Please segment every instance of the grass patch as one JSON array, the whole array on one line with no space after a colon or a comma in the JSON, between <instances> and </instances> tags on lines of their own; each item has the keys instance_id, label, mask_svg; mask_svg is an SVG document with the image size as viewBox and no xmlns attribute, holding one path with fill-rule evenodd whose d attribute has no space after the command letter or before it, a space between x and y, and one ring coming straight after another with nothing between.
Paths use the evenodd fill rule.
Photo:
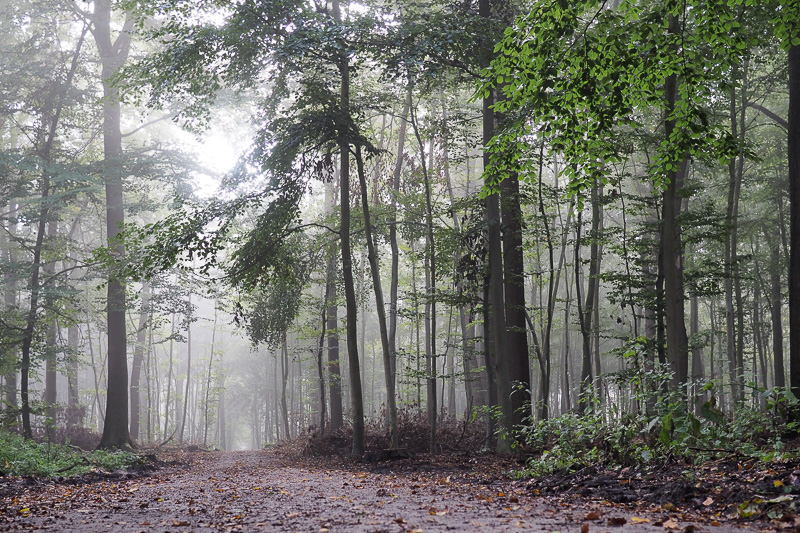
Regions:
<instances>
[{"instance_id":1,"label":"grass patch","mask_svg":"<svg viewBox=\"0 0 800 533\"><path fill-rule=\"evenodd\" d=\"M142 462L142 457L129 452L99 450L87 452L71 446L45 442L40 443L32 440L24 440L20 435L0 429L0 473L9 476L30 476L49 477L78 475L93 471L111 471L125 468Z\"/></svg>"}]
</instances>

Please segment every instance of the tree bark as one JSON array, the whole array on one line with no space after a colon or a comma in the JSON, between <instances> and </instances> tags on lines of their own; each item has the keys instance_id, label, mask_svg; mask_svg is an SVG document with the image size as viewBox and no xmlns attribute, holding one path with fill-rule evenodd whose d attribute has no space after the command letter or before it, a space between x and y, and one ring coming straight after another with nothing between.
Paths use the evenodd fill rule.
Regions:
<instances>
[{"instance_id":1,"label":"tree bark","mask_svg":"<svg viewBox=\"0 0 800 533\"><path fill-rule=\"evenodd\" d=\"M150 293L150 284L146 282L143 285L141 295L141 309L137 331L136 343L131 366L130 391L130 438L135 443L139 438L139 429L141 421L141 397L140 382L142 365L147 349L148 321L150 317L149 305Z\"/></svg>"},{"instance_id":2,"label":"tree bark","mask_svg":"<svg viewBox=\"0 0 800 533\"><path fill-rule=\"evenodd\" d=\"M116 39L112 38L111 22L112 0L98 0L94 3L93 32L102 63L103 105L104 118L103 123L104 155L106 179L106 222L108 243L117 257L121 258L125 254L124 246L116 240L124 220L124 205L121 160L122 156L121 111L118 89L109 80L126 61L129 54L133 21L132 16L127 16L124 26ZM128 421L128 407L127 337L125 320L126 300L124 281L111 274L108 281L107 304L108 368L108 387L104 431L98 448L126 448L131 446Z\"/></svg>"},{"instance_id":3,"label":"tree bark","mask_svg":"<svg viewBox=\"0 0 800 533\"><path fill-rule=\"evenodd\" d=\"M362 204L365 232L368 250L368 257L373 284L383 357L386 392L386 421L390 434L391 448L399 448L399 436L397 430L397 417L395 397L395 385L392 364L392 353L389 343L386 315L380 271L375 243L372 233L366 178L361 150L361 146L356 146L356 154L357 169L361 191Z\"/></svg>"},{"instance_id":4,"label":"tree bark","mask_svg":"<svg viewBox=\"0 0 800 533\"><path fill-rule=\"evenodd\" d=\"M791 388L796 397L800 397L800 45L793 45L788 52L789 88L788 139L787 147L789 175L790 219L790 240L789 281L790 373L789 379Z\"/></svg>"},{"instance_id":5,"label":"tree bark","mask_svg":"<svg viewBox=\"0 0 800 533\"><path fill-rule=\"evenodd\" d=\"M340 235L342 259L342 271L345 290L349 383L353 432L352 455L357 457L363 455L365 447L365 428L363 399L357 337L357 305L352 267L352 258L350 238L350 166L349 151L350 141L347 137L348 133L344 132L338 141L340 153L340 206L341 218ZM343 49L338 60L338 67L341 81L340 106L344 115L348 117L350 110L350 69L347 52ZM336 23L342 23L339 0L332 0L332 14Z\"/></svg>"},{"instance_id":6,"label":"tree bark","mask_svg":"<svg viewBox=\"0 0 800 533\"><path fill-rule=\"evenodd\" d=\"M683 271L682 230L678 220L681 202L680 193L688 163L684 157L680 162L673 162L673 169L666 172L666 188L663 193L662 218L662 231L664 286L664 315L666 330L666 357L672 373L671 388L676 391L682 390L685 386L688 376L688 340L685 322ZM676 128L676 122L672 116L678 99L678 88L677 75L672 74L665 81L665 93L667 105L665 112L665 135L668 140L672 138ZM679 21L674 15L669 15L669 33L676 34L680 32ZM674 165L679 166L676 171Z\"/></svg>"}]
</instances>

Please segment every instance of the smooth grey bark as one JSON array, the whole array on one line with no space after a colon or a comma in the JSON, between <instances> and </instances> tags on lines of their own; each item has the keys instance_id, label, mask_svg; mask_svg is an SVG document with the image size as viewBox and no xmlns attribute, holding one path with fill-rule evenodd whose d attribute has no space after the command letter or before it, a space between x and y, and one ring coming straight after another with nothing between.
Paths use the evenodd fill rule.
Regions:
<instances>
[{"instance_id":1,"label":"smooth grey bark","mask_svg":"<svg viewBox=\"0 0 800 533\"><path fill-rule=\"evenodd\" d=\"M365 448L365 426L362 388L357 333L357 305L352 267L352 257L350 237L350 163L349 152L350 142L345 131L338 141L340 153L340 207L341 217L340 236L342 259L342 274L345 293L349 383L353 437L351 455L362 456ZM340 106L343 114L348 117L350 110L350 68L347 51L343 48L337 62L341 81ZM332 0L332 14L337 24L342 22L339 0Z\"/></svg>"},{"instance_id":2,"label":"smooth grey bark","mask_svg":"<svg viewBox=\"0 0 800 533\"><path fill-rule=\"evenodd\" d=\"M208 433L210 408L209 408L211 384L212 380L212 373L214 358L215 343L216 339L218 316L218 309L215 301L214 312L214 316L212 330L212 336L209 354L209 361L206 380L204 406L204 421L203 446L206 447Z\"/></svg>"},{"instance_id":3,"label":"smooth grey bark","mask_svg":"<svg viewBox=\"0 0 800 533\"><path fill-rule=\"evenodd\" d=\"M320 335L318 341L316 360L318 387L319 429L320 435L325 435L327 413L324 362L323 356L326 333L327 319L328 297L327 287L323 287L323 303L321 312L320 329Z\"/></svg>"},{"instance_id":4,"label":"smooth grey bark","mask_svg":"<svg viewBox=\"0 0 800 533\"><path fill-rule=\"evenodd\" d=\"M54 278L56 263L51 260L43 265L43 270L46 276L45 284L49 282L50 291L46 293L44 314L46 318L47 326L45 345L45 387L43 397L46 418L45 429L48 440L55 441L57 429L57 415L58 411L57 404L57 345L58 323L55 317L55 299L52 291L54 283ZM57 223L54 219L47 222L47 240L53 242L57 236Z\"/></svg>"},{"instance_id":5,"label":"smooth grey bark","mask_svg":"<svg viewBox=\"0 0 800 533\"><path fill-rule=\"evenodd\" d=\"M397 205L399 200L401 175L402 171L408 118L412 101L412 88L409 84L406 91L406 97L401 115L398 136L398 144L395 165L393 170L391 188L391 199L389 213L389 239L391 251L391 271L388 337L390 360L390 379L394 387L397 382L396 373L397 349L396 342L398 319L397 321L398 301L399 269L399 250L397 236ZM399 436L395 430L391 436L391 447L399 447Z\"/></svg>"},{"instance_id":6,"label":"smooth grey bark","mask_svg":"<svg viewBox=\"0 0 800 533\"><path fill-rule=\"evenodd\" d=\"M4 376L4 388L3 395L5 402L4 411L4 420L8 422L16 422L18 417L17 411L18 407L17 388L17 373L16 364ZM0 245L6 264L11 265L16 262L16 255L12 249L12 243L16 236L17 216L15 207L10 207L9 220L0 234ZM7 310L17 307L17 283L10 267L3 276L4 286L4 304ZM11 347L5 355L16 363L18 352L16 347Z\"/></svg>"},{"instance_id":7,"label":"smooth grey bark","mask_svg":"<svg viewBox=\"0 0 800 533\"><path fill-rule=\"evenodd\" d=\"M291 436L289 421L289 410L287 404L287 386L289 371L289 363L287 337L285 331L281 337L280 357L281 379L281 394L280 398L281 404L281 413L283 424L284 436L287 441L290 440Z\"/></svg>"},{"instance_id":8,"label":"smooth grey bark","mask_svg":"<svg viewBox=\"0 0 800 533\"><path fill-rule=\"evenodd\" d=\"M131 366L130 389L130 427L129 429L131 441L136 442L139 438L139 430L141 423L141 389L140 385L142 365L148 348L147 343L148 324L150 317L149 303L150 295L150 283L144 282L141 293L141 311L136 332L136 343Z\"/></svg>"},{"instance_id":9,"label":"smooth grey bark","mask_svg":"<svg viewBox=\"0 0 800 533\"><path fill-rule=\"evenodd\" d=\"M190 320L187 324L187 355L186 382L183 397L183 406L179 434L179 442L181 445L184 441L185 430L188 408L190 401L190 391L192 364L192 321ZM188 296L188 307L190 310L192 306L191 301L191 291Z\"/></svg>"},{"instance_id":10,"label":"smooth grey bark","mask_svg":"<svg viewBox=\"0 0 800 533\"><path fill-rule=\"evenodd\" d=\"M121 166L122 151L121 111L119 89L111 82L111 78L126 61L129 54L134 18L128 14L122 28L115 40L112 36L112 0L95 0L92 30L99 53L102 67L101 75L103 87L103 131L106 201L106 231L108 244L119 259L125 254L124 246L116 240L124 220L123 172ZM112 273L108 281L107 303L108 367L108 384L105 423L99 448L129 448L132 444L129 433L128 416L129 407L128 398L127 343L125 316L126 300L124 280L116 278Z\"/></svg>"}]
</instances>

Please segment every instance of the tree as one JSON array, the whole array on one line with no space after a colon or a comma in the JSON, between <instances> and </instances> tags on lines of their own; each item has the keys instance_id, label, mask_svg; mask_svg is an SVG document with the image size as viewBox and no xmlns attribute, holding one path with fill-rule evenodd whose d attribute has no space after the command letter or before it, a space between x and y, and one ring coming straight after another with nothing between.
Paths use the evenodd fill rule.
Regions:
<instances>
[{"instance_id":1,"label":"tree","mask_svg":"<svg viewBox=\"0 0 800 533\"><path fill-rule=\"evenodd\" d=\"M123 192L121 110L119 88L111 82L112 78L125 63L129 55L134 18L127 13L122 29L115 38L112 34L112 0L100 0L94 3L94 11L90 16L92 31L100 56L102 68L101 76L104 90L103 107L103 130L106 201L106 229L109 246L120 259L126 254L122 242L116 239L124 222L124 197ZM108 347L108 387L105 422L99 448L126 448L132 446L128 422L128 396L127 339L125 319L126 303L124 279L111 272L108 282L107 317Z\"/></svg>"}]
</instances>

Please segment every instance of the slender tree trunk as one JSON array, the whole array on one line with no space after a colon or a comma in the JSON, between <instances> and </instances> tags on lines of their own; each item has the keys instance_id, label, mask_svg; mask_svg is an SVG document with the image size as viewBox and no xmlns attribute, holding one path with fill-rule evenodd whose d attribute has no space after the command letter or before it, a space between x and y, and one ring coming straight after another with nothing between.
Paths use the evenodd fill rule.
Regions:
<instances>
[{"instance_id":1,"label":"slender tree trunk","mask_svg":"<svg viewBox=\"0 0 800 533\"><path fill-rule=\"evenodd\" d=\"M387 325L386 315L380 271L375 243L373 239L368 201L368 192L360 144L356 149L357 170L360 182L366 241L368 249L368 257L373 284L383 357L386 391L387 395L386 402L386 422L390 432L390 440L392 448L399 448L399 436L397 432L397 416L395 398L395 385L392 364L392 351L390 346Z\"/></svg>"},{"instance_id":2,"label":"slender tree trunk","mask_svg":"<svg viewBox=\"0 0 800 533\"><path fill-rule=\"evenodd\" d=\"M140 382L141 370L147 346L148 321L150 314L149 308L150 288L150 283L144 283L141 294L141 310L139 318L136 341L131 367L130 390L130 438L135 443L139 438L139 429L141 416L140 412L141 400Z\"/></svg>"},{"instance_id":3,"label":"slender tree trunk","mask_svg":"<svg viewBox=\"0 0 800 533\"><path fill-rule=\"evenodd\" d=\"M52 290L55 282L53 278L56 266L55 261L50 261L44 264L43 270L47 277L44 284L49 284L51 288L45 297L45 314L47 326L45 353L45 388L43 398L46 417L45 425L47 438L52 442L56 439L57 427L57 417L58 409L56 404L57 400L57 345L58 323L55 317L55 301ZM53 242L57 236L57 222L52 220L47 223L47 233L48 241Z\"/></svg>"},{"instance_id":4,"label":"slender tree trunk","mask_svg":"<svg viewBox=\"0 0 800 533\"><path fill-rule=\"evenodd\" d=\"M770 284L771 288L770 295L770 305L772 328L772 344L774 371L774 386L782 388L786 386L784 367L784 340L782 320L782 304L783 302L780 269L780 252L777 246L772 247L770 270Z\"/></svg>"},{"instance_id":5,"label":"slender tree trunk","mask_svg":"<svg viewBox=\"0 0 800 533\"><path fill-rule=\"evenodd\" d=\"M327 422L326 420L327 412L325 386L325 378L323 354L326 333L327 319L328 297L327 287L323 288L324 294L321 315L320 333L316 358L316 363L318 375L318 387L319 395L318 399L319 411L319 434L324 436Z\"/></svg>"},{"instance_id":6,"label":"slender tree trunk","mask_svg":"<svg viewBox=\"0 0 800 533\"><path fill-rule=\"evenodd\" d=\"M397 356L397 348L396 344L397 328L399 269L399 250L397 238L397 206L399 201L401 176L402 172L408 118L412 101L412 88L409 84L406 91L406 98L401 116L398 137L398 145L395 165L392 176L392 184L391 200L389 212L389 239L391 251L391 270L388 336L390 360L390 377L386 379L391 381L395 397L392 401L395 405L396 411ZM399 446L399 436L395 430L391 436L391 444L393 448Z\"/></svg>"},{"instance_id":7,"label":"slender tree trunk","mask_svg":"<svg viewBox=\"0 0 800 533\"><path fill-rule=\"evenodd\" d=\"M220 384L220 390L218 404L218 425L219 443L220 449L224 451L228 449L228 443L226 438L227 434L227 424L226 413L227 411L225 403L225 393L224 374Z\"/></svg>"},{"instance_id":8,"label":"slender tree trunk","mask_svg":"<svg viewBox=\"0 0 800 533\"><path fill-rule=\"evenodd\" d=\"M281 366L281 411L283 423L284 436L288 441L291 435L289 421L289 409L287 403L287 386L289 371L289 363L287 339L286 333L284 332L281 338L281 352L280 356Z\"/></svg>"},{"instance_id":9,"label":"slender tree trunk","mask_svg":"<svg viewBox=\"0 0 800 533\"><path fill-rule=\"evenodd\" d=\"M171 397L173 374L173 365L175 326L175 314L173 312L171 322L171 329L169 347L169 362L167 378L167 389L165 407L164 424L162 437L165 441L168 439L169 425L170 401Z\"/></svg>"},{"instance_id":10,"label":"slender tree trunk","mask_svg":"<svg viewBox=\"0 0 800 533\"><path fill-rule=\"evenodd\" d=\"M187 356L186 379L186 383L184 391L183 407L179 432L179 443L183 445L184 439L188 408L190 401L190 391L192 363L192 332L191 321L189 321L187 325ZM188 300L188 307L191 308L191 293L189 293Z\"/></svg>"},{"instance_id":11,"label":"slender tree trunk","mask_svg":"<svg viewBox=\"0 0 800 533\"><path fill-rule=\"evenodd\" d=\"M17 374L16 364L3 376L4 382L4 394L5 406L4 421L10 423L16 423L18 416L17 410L18 406L17 391ZM16 255L12 248L14 239L16 235L17 220L16 207L12 206L10 210L9 219L0 235L0 243L6 264L11 265L16 261ZM10 268L4 273L4 302L6 309L11 309L17 306L17 285ZM17 362L18 352L16 347L11 347L6 354L12 361Z\"/></svg>"},{"instance_id":12,"label":"slender tree trunk","mask_svg":"<svg viewBox=\"0 0 800 533\"><path fill-rule=\"evenodd\" d=\"M209 407L213 365L215 344L217 328L218 312L217 306L215 302L211 344L209 355L209 361L206 381L204 406L204 421L203 446L206 447L208 433L210 408ZM265 440L267 437L266 432L265 434Z\"/></svg>"}]
</instances>

